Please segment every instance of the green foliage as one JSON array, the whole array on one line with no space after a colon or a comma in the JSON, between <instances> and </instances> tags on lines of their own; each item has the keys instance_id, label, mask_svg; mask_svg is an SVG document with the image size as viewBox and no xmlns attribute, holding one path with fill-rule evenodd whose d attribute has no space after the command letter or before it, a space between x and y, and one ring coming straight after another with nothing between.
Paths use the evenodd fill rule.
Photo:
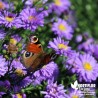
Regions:
<instances>
[{"instance_id":1,"label":"green foliage","mask_svg":"<svg viewBox=\"0 0 98 98\"><path fill-rule=\"evenodd\" d=\"M90 32L90 33L93 37L97 39L98 37L98 0L71 0L72 4L72 7L71 8L76 11L76 14L78 26L78 32L82 33L85 32Z\"/></svg>"}]
</instances>

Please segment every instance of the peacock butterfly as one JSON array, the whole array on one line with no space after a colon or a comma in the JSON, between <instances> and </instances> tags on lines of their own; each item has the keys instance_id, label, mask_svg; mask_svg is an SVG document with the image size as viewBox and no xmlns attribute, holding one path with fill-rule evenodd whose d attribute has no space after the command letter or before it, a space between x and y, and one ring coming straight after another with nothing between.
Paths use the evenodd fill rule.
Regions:
<instances>
[{"instance_id":1,"label":"peacock butterfly","mask_svg":"<svg viewBox=\"0 0 98 98\"><path fill-rule=\"evenodd\" d=\"M36 70L44 65L45 65L51 61L55 56L55 54L54 53L50 54L45 53L43 50L43 48L39 41L39 39L35 36L31 36L30 41L27 45L25 50L23 54L22 60L25 67L31 72L37 71Z\"/></svg>"}]
</instances>

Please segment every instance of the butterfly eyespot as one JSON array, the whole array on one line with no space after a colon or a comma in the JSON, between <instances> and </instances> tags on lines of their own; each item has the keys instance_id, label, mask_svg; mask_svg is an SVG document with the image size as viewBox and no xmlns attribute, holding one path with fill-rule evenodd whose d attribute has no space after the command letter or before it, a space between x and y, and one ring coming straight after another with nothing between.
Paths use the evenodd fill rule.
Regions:
<instances>
[{"instance_id":1,"label":"butterfly eyespot","mask_svg":"<svg viewBox=\"0 0 98 98\"><path fill-rule=\"evenodd\" d=\"M38 42L38 38L36 36L32 36L31 39L32 44L33 43L37 43Z\"/></svg>"},{"instance_id":2,"label":"butterfly eyespot","mask_svg":"<svg viewBox=\"0 0 98 98\"><path fill-rule=\"evenodd\" d=\"M32 56L34 54L31 52L25 51L24 53L24 57L28 58Z\"/></svg>"}]
</instances>

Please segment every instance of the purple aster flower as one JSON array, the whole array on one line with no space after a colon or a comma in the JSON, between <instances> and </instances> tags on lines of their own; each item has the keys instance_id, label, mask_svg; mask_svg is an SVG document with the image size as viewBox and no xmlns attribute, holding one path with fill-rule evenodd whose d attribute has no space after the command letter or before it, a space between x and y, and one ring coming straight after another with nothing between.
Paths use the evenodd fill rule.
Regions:
<instances>
[{"instance_id":1,"label":"purple aster flower","mask_svg":"<svg viewBox=\"0 0 98 98\"><path fill-rule=\"evenodd\" d=\"M65 90L63 85L61 84L57 85L57 82L53 83L54 82L48 82L48 84L46 88L46 91L41 91L42 94L45 94L44 98L68 98L67 94L65 94L66 90Z\"/></svg>"},{"instance_id":2,"label":"purple aster flower","mask_svg":"<svg viewBox=\"0 0 98 98\"><path fill-rule=\"evenodd\" d=\"M13 85L15 86L12 87L14 92L18 92L22 89L20 88L23 88L29 85L32 81L30 78L31 77L27 77L21 80L21 76L22 77L27 74L27 73L25 68L20 61L20 59L14 59L11 64L10 71L10 73L13 73L13 74L10 75L10 77L13 82ZM15 70L14 73L13 72L13 70Z\"/></svg>"},{"instance_id":3,"label":"purple aster flower","mask_svg":"<svg viewBox=\"0 0 98 98\"><path fill-rule=\"evenodd\" d=\"M98 76L98 69L97 65L98 67L97 61L93 58L95 57L93 57L89 54L82 54L84 55L81 54L75 58L75 62L73 63L73 67L75 74L76 72L79 77L79 81L82 81L83 80L87 82L95 81Z\"/></svg>"},{"instance_id":4,"label":"purple aster flower","mask_svg":"<svg viewBox=\"0 0 98 98\"><path fill-rule=\"evenodd\" d=\"M58 75L58 71L59 73L58 68L58 67L56 63L52 62L51 62L48 64L43 66L40 70L36 71L33 75L34 78L35 76L33 83L31 84L37 85L35 84L40 84L42 81L52 79L50 78L54 78L55 79Z\"/></svg>"},{"instance_id":5,"label":"purple aster flower","mask_svg":"<svg viewBox=\"0 0 98 98\"><path fill-rule=\"evenodd\" d=\"M74 51L75 52L71 53L72 54L68 56L66 60L65 58L64 64L65 66L68 70L72 69L71 70L74 74L75 70L73 67L73 66L75 63L76 58L79 56L79 53L78 53Z\"/></svg>"},{"instance_id":6,"label":"purple aster flower","mask_svg":"<svg viewBox=\"0 0 98 98\"><path fill-rule=\"evenodd\" d=\"M3 81L0 81L0 87L7 89L9 89L11 85L9 81L7 80Z\"/></svg>"},{"instance_id":7,"label":"purple aster flower","mask_svg":"<svg viewBox=\"0 0 98 98\"><path fill-rule=\"evenodd\" d=\"M89 44L88 47L88 51L86 52L93 55L95 52L97 48L97 45L92 43L93 44Z\"/></svg>"},{"instance_id":8,"label":"purple aster flower","mask_svg":"<svg viewBox=\"0 0 98 98\"><path fill-rule=\"evenodd\" d=\"M7 89L9 89L11 85L10 82L11 81L5 80L4 83L4 87Z\"/></svg>"},{"instance_id":9,"label":"purple aster flower","mask_svg":"<svg viewBox=\"0 0 98 98\"><path fill-rule=\"evenodd\" d=\"M70 40L72 37L73 30L71 26L69 25L68 24L65 20L58 19L58 21L53 24L52 30L53 32L61 37L64 37L68 40Z\"/></svg>"},{"instance_id":10,"label":"purple aster flower","mask_svg":"<svg viewBox=\"0 0 98 98\"><path fill-rule=\"evenodd\" d=\"M7 93L5 92L8 91L10 89L11 85L9 81L7 80L4 81L0 81L0 91L3 91L1 92L0 93L0 98L3 98L1 96ZM1 88L2 88L2 89L1 90Z\"/></svg>"},{"instance_id":11,"label":"purple aster flower","mask_svg":"<svg viewBox=\"0 0 98 98\"><path fill-rule=\"evenodd\" d=\"M69 94L69 98L84 98L83 93L79 90L74 90L70 89L68 96Z\"/></svg>"},{"instance_id":12,"label":"purple aster flower","mask_svg":"<svg viewBox=\"0 0 98 98\"><path fill-rule=\"evenodd\" d=\"M13 83L12 87L11 87L13 92L16 93L22 92L20 91L23 89L24 89L29 85L31 85L32 81L32 79L28 76L21 80L21 78L19 77L14 76L14 77L11 76L12 79L13 77Z\"/></svg>"},{"instance_id":13,"label":"purple aster flower","mask_svg":"<svg viewBox=\"0 0 98 98\"><path fill-rule=\"evenodd\" d=\"M41 82L46 80L45 77L39 77L41 76L38 77L32 76L32 81L33 79L32 84L34 86L36 86L41 84ZM38 74L39 74L39 73L38 72Z\"/></svg>"},{"instance_id":14,"label":"purple aster flower","mask_svg":"<svg viewBox=\"0 0 98 98\"><path fill-rule=\"evenodd\" d=\"M94 43L94 39L92 38L87 39L85 42L84 42L78 46L79 51L80 50L84 50L82 51L88 52L89 50L89 45Z\"/></svg>"},{"instance_id":15,"label":"purple aster flower","mask_svg":"<svg viewBox=\"0 0 98 98\"><path fill-rule=\"evenodd\" d=\"M88 49L87 53L92 54L97 60L98 58L98 53L96 51L98 48L98 44L90 44L88 45Z\"/></svg>"},{"instance_id":16,"label":"purple aster flower","mask_svg":"<svg viewBox=\"0 0 98 98\"><path fill-rule=\"evenodd\" d=\"M19 84L18 82L18 86L22 88L25 88L32 83L32 79L28 76L21 81L20 82Z\"/></svg>"},{"instance_id":17,"label":"purple aster flower","mask_svg":"<svg viewBox=\"0 0 98 98\"><path fill-rule=\"evenodd\" d=\"M57 54L64 55L66 56L70 54L72 50L71 51L71 47L68 46L68 42L66 40L66 42L59 37L55 38L54 37L53 41L50 41L49 44L49 48L53 48L56 52Z\"/></svg>"},{"instance_id":18,"label":"purple aster flower","mask_svg":"<svg viewBox=\"0 0 98 98\"><path fill-rule=\"evenodd\" d=\"M19 27L18 21L20 21L16 18L16 14L11 13L7 11L4 11L0 13L0 24L4 24L6 27L10 27L14 26Z\"/></svg>"},{"instance_id":19,"label":"purple aster flower","mask_svg":"<svg viewBox=\"0 0 98 98\"><path fill-rule=\"evenodd\" d=\"M0 40L3 40L6 35L5 31L2 29L0 29Z\"/></svg>"},{"instance_id":20,"label":"purple aster flower","mask_svg":"<svg viewBox=\"0 0 98 98\"><path fill-rule=\"evenodd\" d=\"M16 94L14 94L13 93L12 98L26 98L26 94L20 93Z\"/></svg>"},{"instance_id":21,"label":"purple aster flower","mask_svg":"<svg viewBox=\"0 0 98 98\"><path fill-rule=\"evenodd\" d=\"M47 12L46 11L38 12L37 12L35 8L27 8L23 10L22 11L19 16L20 21L21 20L20 24L23 25L20 27L23 27L25 29L29 29L33 31L39 26L43 26L44 22L44 17L47 16Z\"/></svg>"},{"instance_id":22,"label":"purple aster flower","mask_svg":"<svg viewBox=\"0 0 98 98\"><path fill-rule=\"evenodd\" d=\"M20 92L22 88L16 84L17 85L13 85L12 88L13 92L15 93L19 93ZM15 79L15 81L16 81L16 80Z\"/></svg>"},{"instance_id":23,"label":"purple aster flower","mask_svg":"<svg viewBox=\"0 0 98 98\"><path fill-rule=\"evenodd\" d=\"M4 60L6 59L1 56L0 57L0 77L3 76L4 76L8 69L6 60Z\"/></svg>"},{"instance_id":24,"label":"purple aster flower","mask_svg":"<svg viewBox=\"0 0 98 98\"><path fill-rule=\"evenodd\" d=\"M54 11L56 13L59 15L65 11L68 10L71 5L70 1L68 0L54 0L54 3L51 4L51 7Z\"/></svg>"},{"instance_id":25,"label":"purple aster flower","mask_svg":"<svg viewBox=\"0 0 98 98\"><path fill-rule=\"evenodd\" d=\"M87 54L88 53L92 55L97 59L97 52L96 51L98 47L98 45L94 43L90 43L92 44L88 44L86 49L84 46L84 50Z\"/></svg>"},{"instance_id":26,"label":"purple aster flower","mask_svg":"<svg viewBox=\"0 0 98 98\"><path fill-rule=\"evenodd\" d=\"M12 68L16 69L15 72L18 76L22 76L26 74L25 68L21 62L20 63L20 59L14 59L11 64L11 68L12 66L11 70Z\"/></svg>"},{"instance_id":27,"label":"purple aster flower","mask_svg":"<svg viewBox=\"0 0 98 98\"><path fill-rule=\"evenodd\" d=\"M93 52L92 50L92 52L94 56L94 57L98 59L98 52L95 51L98 49L98 44L97 44L93 46L94 50Z\"/></svg>"}]
</instances>

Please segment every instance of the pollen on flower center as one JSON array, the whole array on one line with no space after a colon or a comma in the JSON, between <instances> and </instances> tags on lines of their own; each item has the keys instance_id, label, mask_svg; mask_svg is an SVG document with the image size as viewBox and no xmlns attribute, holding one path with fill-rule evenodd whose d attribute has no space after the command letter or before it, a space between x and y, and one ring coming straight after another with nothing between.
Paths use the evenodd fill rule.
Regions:
<instances>
[{"instance_id":1,"label":"pollen on flower center","mask_svg":"<svg viewBox=\"0 0 98 98\"><path fill-rule=\"evenodd\" d=\"M66 45L62 44L58 44L58 48L61 49L67 49L69 47Z\"/></svg>"},{"instance_id":2,"label":"pollen on flower center","mask_svg":"<svg viewBox=\"0 0 98 98\"><path fill-rule=\"evenodd\" d=\"M34 20L37 19L33 16L29 16L28 19L29 21L30 19L30 21L34 19Z\"/></svg>"},{"instance_id":3,"label":"pollen on flower center","mask_svg":"<svg viewBox=\"0 0 98 98\"><path fill-rule=\"evenodd\" d=\"M91 71L92 69L92 65L91 67L90 63L86 62L85 64L84 62L84 69L88 71Z\"/></svg>"},{"instance_id":4,"label":"pollen on flower center","mask_svg":"<svg viewBox=\"0 0 98 98\"><path fill-rule=\"evenodd\" d=\"M55 4L55 5L60 6L61 6L61 1L59 0L54 0Z\"/></svg>"},{"instance_id":5,"label":"pollen on flower center","mask_svg":"<svg viewBox=\"0 0 98 98\"><path fill-rule=\"evenodd\" d=\"M10 39L10 44L16 45L17 44L17 40L16 40L13 38Z\"/></svg>"},{"instance_id":6,"label":"pollen on flower center","mask_svg":"<svg viewBox=\"0 0 98 98\"><path fill-rule=\"evenodd\" d=\"M22 98L22 95L20 94L16 94L17 98Z\"/></svg>"},{"instance_id":7,"label":"pollen on flower center","mask_svg":"<svg viewBox=\"0 0 98 98\"><path fill-rule=\"evenodd\" d=\"M15 72L17 75L24 75L24 73L22 69L16 69Z\"/></svg>"},{"instance_id":8,"label":"pollen on flower center","mask_svg":"<svg viewBox=\"0 0 98 98\"><path fill-rule=\"evenodd\" d=\"M71 97L73 98L80 98L76 95L75 95L73 96Z\"/></svg>"},{"instance_id":9,"label":"pollen on flower center","mask_svg":"<svg viewBox=\"0 0 98 98\"><path fill-rule=\"evenodd\" d=\"M15 19L12 17L7 16L7 17L4 18L9 22L11 22Z\"/></svg>"},{"instance_id":10,"label":"pollen on flower center","mask_svg":"<svg viewBox=\"0 0 98 98\"><path fill-rule=\"evenodd\" d=\"M4 5L3 2L0 1L0 9L4 9Z\"/></svg>"},{"instance_id":11,"label":"pollen on flower center","mask_svg":"<svg viewBox=\"0 0 98 98\"><path fill-rule=\"evenodd\" d=\"M66 26L65 28L64 24L60 24L59 26L59 30L64 31L66 30Z\"/></svg>"}]
</instances>

